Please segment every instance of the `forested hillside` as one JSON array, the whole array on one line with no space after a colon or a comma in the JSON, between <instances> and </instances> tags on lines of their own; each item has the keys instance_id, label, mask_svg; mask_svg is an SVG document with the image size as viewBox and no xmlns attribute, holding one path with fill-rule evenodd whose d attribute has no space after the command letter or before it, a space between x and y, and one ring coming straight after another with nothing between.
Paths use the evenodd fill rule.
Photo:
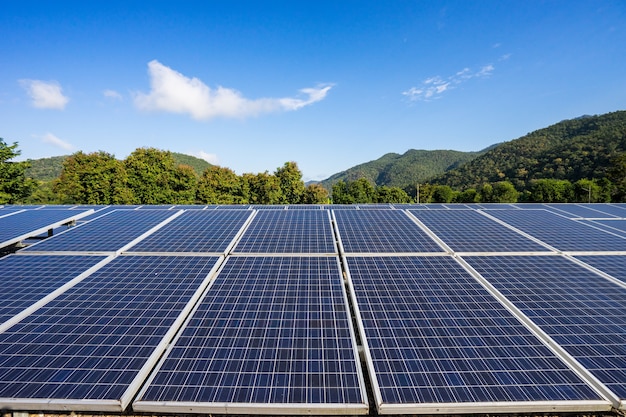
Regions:
<instances>
[{"instance_id":1,"label":"forested hillside","mask_svg":"<svg viewBox=\"0 0 626 417\"><path fill-rule=\"evenodd\" d=\"M340 181L349 182L363 178L378 186L382 186L406 188L418 182L423 182L433 177L441 174L479 156L482 152L466 152L447 150L436 150L432 151L420 150L410 150L403 154L389 153L376 160L361 164L336 174L321 182L327 189L331 189L334 184Z\"/></svg>"},{"instance_id":2,"label":"forested hillside","mask_svg":"<svg viewBox=\"0 0 626 417\"><path fill-rule=\"evenodd\" d=\"M501 144L473 160L430 181L433 184L448 185L453 188L460 190L479 187L484 184L505 181L511 182L519 192L531 187L533 182L540 179L565 180L573 183L581 179L591 179L600 180L606 177L612 160L626 150L626 110L598 116L586 116L564 121L543 129L538 130L518 139Z\"/></svg>"}]
</instances>

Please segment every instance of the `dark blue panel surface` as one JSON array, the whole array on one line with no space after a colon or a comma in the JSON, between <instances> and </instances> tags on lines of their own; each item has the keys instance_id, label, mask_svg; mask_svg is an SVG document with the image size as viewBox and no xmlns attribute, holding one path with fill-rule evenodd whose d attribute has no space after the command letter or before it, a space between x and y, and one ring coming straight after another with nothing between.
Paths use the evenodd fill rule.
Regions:
<instances>
[{"instance_id":1,"label":"dark blue panel surface","mask_svg":"<svg viewBox=\"0 0 626 417\"><path fill-rule=\"evenodd\" d=\"M105 258L101 256L56 256L52 255L30 256L21 256L11 255L0 259L0 289L1 294L0 311L0 324L4 322L46 296Z\"/></svg>"},{"instance_id":2,"label":"dark blue panel surface","mask_svg":"<svg viewBox=\"0 0 626 417\"><path fill-rule=\"evenodd\" d=\"M81 214L80 210L49 209L51 210L28 210L9 215L9 216L0 217L0 244L41 229L65 221L70 221Z\"/></svg>"},{"instance_id":3,"label":"dark blue panel surface","mask_svg":"<svg viewBox=\"0 0 626 417\"><path fill-rule=\"evenodd\" d=\"M76 400L119 400L187 304L215 265L217 257L137 257L117 258L0 335L0 407L3 398L20 399Z\"/></svg>"},{"instance_id":4,"label":"dark blue panel surface","mask_svg":"<svg viewBox=\"0 0 626 417\"><path fill-rule=\"evenodd\" d=\"M234 248L234 252L241 253L336 253L329 212L322 210L259 210L257 214Z\"/></svg>"},{"instance_id":5,"label":"dark blue panel surface","mask_svg":"<svg viewBox=\"0 0 626 417\"><path fill-rule=\"evenodd\" d=\"M451 257L348 257L347 262L350 276L382 402L388 404L477 403L581 400L596 400L601 398L588 386Z\"/></svg>"},{"instance_id":6,"label":"dark blue panel surface","mask_svg":"<svg viewBox=\"0 0 626 417\"><path fill-rule=\"evenodd\" d=\"M230 406L234 403L253 405L288 404L364 404L356 355L338 260L334 257L230 257L163 362L139 401L189 402Z\"/></svg>"},{"instance_id":7,"label":"dark blue panel surface","mask_svg":"<svg viewBox=\"0 0 626 417\"><path fill-rule=\"evenodd\" d=\"M341 241L346 253L392 253L415 252L443 252L442 248L438 245L413 221L402 210L340 210L334 212Z\"/></svg>"},{"instance_id":8,"label":"dark blue panel surface","mask_svg":"<svg viewBox=\"0 0 626 417\"><path fill-rule=\"evenodd\" d=\"M541 245L473 210L412 210L411 213L421 221L454 251L459 252L514 252L547 251L548 249Z\"/></svg>"},{"instance_id":9,"label":"dark blue panel surface","mask_svg":"<svg viewBox=\"0 0 626 417\"><path fill-rule=\"evenodd\" d=\"M130 252L190 252L223 253L231 243L248 218L252 215L252 211L232 210L191 210L184 213L129 249Z\"/></svg>"},{"instance_id":10,"label":"dark blue panel surface","mask_svg":"<svg viewBox=\"0 0 626 417\"><path fill-rule=\"evenodd\" d=\"M619 237L575 221L544 210L492 210L487 213L501 220L557 249L564 251L626 251L626 238Z\"/></svg>"},{"instance_id":11,"label":"dark blue panel surface","mask_svg":"<svg viewBox=\"0 0 626 417\"><path fill-rule=\"evenodd\" d=\"M25 251L49 252L54 251L90 252L115 252L176 213L176 211L168 210L121 210L109 213L66 232L26 248Z\"/></svg>"},{"instance_id":12,"label":"dark blue panel surface","mask_svg":"<svg viewBox=\"0 0 626 417\"><path fill-rule=\"evenodd\" d=\"M587 369L621 398L626 400L626 289L565 258L558 256L534 257L466 257L467 261L506 297Z\"/></svg>"}]
</instances>

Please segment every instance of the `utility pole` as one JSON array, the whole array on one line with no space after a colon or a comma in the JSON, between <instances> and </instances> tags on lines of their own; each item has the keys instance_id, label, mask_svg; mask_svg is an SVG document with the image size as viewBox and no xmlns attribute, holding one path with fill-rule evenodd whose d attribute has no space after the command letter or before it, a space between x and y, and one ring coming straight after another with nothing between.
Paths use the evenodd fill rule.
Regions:
<instances>
[{"instance_id":1,"label":"utility pole","mask_svg":"<svg viewBox=\"0 0 626 417\"><path fill-rule=\"evenodd\" d=\"M419 187L419 183L416 183L416 200L417 204L420 204Z\"/></svg>"}]
</instances>

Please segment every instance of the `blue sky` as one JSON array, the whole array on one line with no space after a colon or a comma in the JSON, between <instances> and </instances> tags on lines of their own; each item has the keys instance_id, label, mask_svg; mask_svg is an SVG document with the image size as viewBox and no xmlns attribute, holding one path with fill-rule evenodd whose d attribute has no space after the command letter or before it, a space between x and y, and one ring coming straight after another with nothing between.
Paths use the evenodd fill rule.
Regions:
<instances>
[{"instance_id":1,"label":"blue sky","mask_svg":"<svg viewBox=\"0 0 626 417\"><path fill-rule=\"evenodd\" d=\"M122 159L136 148L149 146L199 156L239 173L273 171L287 161L297 161L305 180L320 179L391 152L403 153L410 149L452 149L472 152L582 114L597 114L626 109L626 1L603 1L488 1L321 1L62 1L0 0L0 135L7 143L18 142L22 159L104 150Z\"/></svg>"}]
</instances>

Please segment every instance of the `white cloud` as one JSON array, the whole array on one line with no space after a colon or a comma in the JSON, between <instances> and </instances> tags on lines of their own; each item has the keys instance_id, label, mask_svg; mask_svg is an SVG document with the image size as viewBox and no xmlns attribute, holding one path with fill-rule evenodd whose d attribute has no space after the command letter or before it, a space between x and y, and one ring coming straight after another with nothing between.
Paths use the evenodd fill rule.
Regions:
<instances>
[{"instance_id":1,"label":"white cloud","mask_svg":"<svg viewBox=\"0 0 626 417\"><path fill-rule=\"evenodd\" d=\"M440 76L436 76L428 78L422 82L421 86L417 87L412 87L401 93L411 101L430 101L434 99L440 98L443 93L454 88L460 84L464 83L474 78L484 78L490 76L495 69L491 63L482 67L477 71L473 71L469 68L464 68L453 75L444 79Z\"/></svg>"},{"instance_id":2,"label":"white cloud","mask_svg":"<svg viewBox=\"0 0 626 417\"><path fill-rule=\"evenodd\" d=\"M103 95L107 98L109 98L115 100L123 100L123 96L118 92L114 90L113 90L108 89L103 91Z\"/></svg>"},{"instance_id":3,"label":"white cloud","mask_svg":"<svg viewBox=\"0 0 626 417\"><path fill-rule=\"evenodd\" d=\"M147 93L137 93L134 98L136 107L142 110L151 111L163 111L177 113L185 113L198 120L208 120L216 117L243 118L278 111L293 111L324 99L332 86L328 85L301 89L300 92L305 98L271 98L249 99L244 97L239 91L219 86L213 90L197 78L189 78L155 60L148 63L148 69L151 80L151 91Z\"/></svg>"},{"instance_id":4,"label":"white cloud","mask_svg":"<svg viewBox=\"0 0 626 417\"><path fill-rule=\"evenodd\" d=\"M70 151L74 149L74 146L68 142L65 141L59 138L53 134L51 133L46 133L45 135L41 136L41 140L45 143L47 143L65 150Z\"/></svg>"},{"instance_id":5,"label":"white cloud","mask_svg":"<svg viewBox=\"0 0 626 417\"><path fill-rule=\"evenodd\" d=\"M47 82L39 80L33 80L23 79L18 81L27 92L33 101L32 102L33 106L37 108L52 109L57 109L61 110L65 108L66 104L69 102L69 98L63 95L61 86L55 81Z\"/></svg>"},{"instance_id":6,"label":"white cloud","mask_svg":"<svg viewBox=\"0 0 626 417\"><path fill-rule=\"evenodd\" d=\"M204 160L211 164L216 165L219 163L217 155L215 154L208 153L202 150L199 151L192 154L192 155Z\"/></svg>"}]
</instances>

